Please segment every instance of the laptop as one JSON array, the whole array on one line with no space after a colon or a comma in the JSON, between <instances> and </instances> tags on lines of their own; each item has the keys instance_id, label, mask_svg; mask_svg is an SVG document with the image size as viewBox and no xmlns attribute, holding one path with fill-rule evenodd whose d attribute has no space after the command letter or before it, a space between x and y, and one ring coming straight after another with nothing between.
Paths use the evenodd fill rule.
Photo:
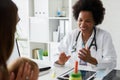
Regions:
<instances>
[{"instance_id":1,"label":"laptop","mask_svg":"<svg viewBox=\"0 0 120 80\"><path fill-rule=\"evenodd\" d=\"M7 62L7 64L11 63L12 62L18 58L21 57L21 56L19 48L18 40L16 38L14 45L13 51L10 57ZM45 65L40 63L38 63L35 61L38 65L40 73L39 76L40 74L40 76L45 74L49 72L51 68L49 65ZM34 61L34 60L33 59L33 61Z\"/></svg>"}]
</instances>

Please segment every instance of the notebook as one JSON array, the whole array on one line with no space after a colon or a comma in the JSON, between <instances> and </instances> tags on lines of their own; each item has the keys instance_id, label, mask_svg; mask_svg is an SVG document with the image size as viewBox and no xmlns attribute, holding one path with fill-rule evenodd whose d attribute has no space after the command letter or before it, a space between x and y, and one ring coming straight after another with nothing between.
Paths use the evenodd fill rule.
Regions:
<instances>
[{"instance_id":1,"label":"notebook","mask_svg":"<svg viewBox=\"0 0 120 80\"><path fill-rule=\"evenodd\" d=\"M14 45L13 51L9 59L8 58L7 64L8 64L12 62L16 59L20 57L21 57L20 50L19 49L19 45L17 40L16 38ZM40 73L39 75L41 75L45 74L49 72L51 68L49 65L46 65L39 63L36 62L38 65Z\"/></svg>"}]
</instances>

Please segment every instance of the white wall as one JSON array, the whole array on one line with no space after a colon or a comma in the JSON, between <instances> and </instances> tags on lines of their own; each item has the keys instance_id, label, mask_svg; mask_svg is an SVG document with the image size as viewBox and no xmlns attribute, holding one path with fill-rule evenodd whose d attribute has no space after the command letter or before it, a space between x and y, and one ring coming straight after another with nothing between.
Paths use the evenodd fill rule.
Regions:
<instances>
[{"instance_id":1,"label":"white wall","mask_svg":"<svg viewBox=\"0 0 120 80\"><path fill-rule=\"evenodd\" d=\"M102 0L104 6L106 10L106 12L104 20L102 24L103 25L98 26L101 27L111 33L112 39L113 39L113 43L115 47L117 55L117 67L115 68L120 69L120 61L119 63L120 59L120 4L119 6L120 0Z\"/></svg>"},{"instance_id":2,"label":"white wall","mask_svg":"<svg viewBox=\"0 0 120 80\"><path fill-rule=\"evenodd\" d=\"M17 5L18 9L18 13L20 20L17 24L17 33L19 33L15 36L20 39L21 39L25 40L23 39L27 40L29 36L29 28L28 30L29 26L29 8L28 10L29 6L28 4L29 0L11 0ZM28 46L27 45L26 43L25 46L26 46L27 46L26 50L25 48L23 53L23 50L22 51L21 53L22 57L23 55L28 56L29 55L28 52L25 52L28 51ZM22 47L22 49L24 49L23 48L24 46L25 45L21 45L22 46L18 46L20 47L20 52Z\"/></svg>"},{"instance_id":3,"label":"white wall","mask_svg":"<svg viewBox=\"0 0 120 80\"><path fill-rule=\"evenodd\" d=\"M28 25L29 25L28 21L29 23L28 18L29 16L28 9L29 11L28 6L29 8L28 4L28 0L13 0L13 3L14 1L18 8L18 13L20 20L18 24L17 25L17 30L19 31L17 31L19 35L19 38L28 38L29 34L28 36L29 31L28 33Z\"/></svg>"}]
</instances>

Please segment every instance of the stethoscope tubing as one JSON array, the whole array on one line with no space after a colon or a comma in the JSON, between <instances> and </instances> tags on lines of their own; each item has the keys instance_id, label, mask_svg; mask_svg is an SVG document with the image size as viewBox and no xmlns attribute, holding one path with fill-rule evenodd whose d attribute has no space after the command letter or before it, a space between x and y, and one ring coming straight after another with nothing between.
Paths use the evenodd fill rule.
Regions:
<instances>
[{"instance_id":1,"label":"stethoscope tubing","mask_svg":"<svg viewBox=\"0 0 120 80\"><path fill-rule=\"evenodd\" d=\"M94 26L94 36L91 42L89 48L88 46L89 50L92 46L95 46L96 47L96 51L97 51L97 47L96 38L96 28ZM75 49L71 52L75 52L76 50L75 46L77 45L77 41L79 37L81 31L79 31L74 44L72 48L73 49ZM96 42L95 43L95 44L92 43Z\"/></svg>"}]
</instances>

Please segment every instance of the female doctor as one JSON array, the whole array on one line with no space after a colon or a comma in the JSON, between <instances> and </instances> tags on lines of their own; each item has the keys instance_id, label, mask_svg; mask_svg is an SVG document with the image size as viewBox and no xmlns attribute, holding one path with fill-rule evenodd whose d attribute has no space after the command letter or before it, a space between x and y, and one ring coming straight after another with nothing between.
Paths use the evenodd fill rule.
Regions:
<instances>
[{"instance_id":1,"label":"female doctor","mask_svg":"<svg viewBox=\"0 0 120 80\"><path fill-rule=\"evenodd\" d=\"M105 10L101 1L99 0L78 0L73 7L73 15L76 20L78 24L78 28L74 30L70 34L66 35L62 41L61 41L59 46L58 48L60 52L59 58L58 59L55 63L55 65L63 65L68 61L72 62L78 58L80 66L81 65L90 65L99 69L114 68L116 65L116 54L112 40L111 35L107 32L97 27L98 24L101 24L104 18Z\"/></svg>"}]
</instances>

